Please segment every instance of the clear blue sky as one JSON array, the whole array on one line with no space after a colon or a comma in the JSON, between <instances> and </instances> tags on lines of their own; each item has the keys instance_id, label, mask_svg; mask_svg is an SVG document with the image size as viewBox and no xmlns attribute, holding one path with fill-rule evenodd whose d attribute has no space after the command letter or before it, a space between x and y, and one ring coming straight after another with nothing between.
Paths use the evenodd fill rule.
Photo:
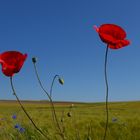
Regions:
<instances>
[{"instance_id":1,"label":"clear blue sky","mask_svg":"<svg viewBox=\"0 0 140 140\"><path fill-rule=\"evenodd\" d=\"M105 23L111 23L118 24L126 30L128 39L131 40L132 44L120 50L109 50L108 65L108 78L110 87L109 90L109 101L140 100L140 36L140 7L139 9L140 1L138 0L129 1L127 0L108 0L106 1L100 0L26 0L22 1L18 0L5 0L0 2L0 53L9 50L17 50L28 54L28 58L20 72L14 76L14 82L19 98L24 99L40 100L48 98L43 93L38 85L31 60L33 56L38 56L38 61L37 65L42 81L48 90L52 79L55 74L59 74L64 77L65 83L64 87L56 83L55 83L53 96L55 100L80 101L96 102L105 100L104 64L105 44L101 42L97 34L92 28L93 24L98 26ZM12 94L9 78L4 76L0 71L0 99L16 99Z\"/></svg>"}]
</instances>

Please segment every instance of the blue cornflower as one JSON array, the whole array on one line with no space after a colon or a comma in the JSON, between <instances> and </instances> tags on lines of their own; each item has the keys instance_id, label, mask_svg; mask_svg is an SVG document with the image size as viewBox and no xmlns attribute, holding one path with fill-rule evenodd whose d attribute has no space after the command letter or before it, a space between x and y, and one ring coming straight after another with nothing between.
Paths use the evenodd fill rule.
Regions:
<instances>
[{"instance_id":1,"label":"blue cornflower","mask_svg":"<svg viewBox=\"0 0 140 140\"><path fill-rule=\"evenodd\" d=\"M19 124L15 124L14 127L15 128L21 133L25 132L25 128L24 128Z\"/></svg>"},{"instance_id":2,"label":"blue cornflower","mask_svg":"<svg viewBox=\"0 0 140 140\"><path fill-rule=\"evenodd\" d=\"M16 114L12 115L12 119L16 119L18 117L15 115Z\"/></svg>"},{"instance_id":3,"label":"blue cornflower","mask_svg":"<svg viewBox=\"0 0 140 140\"><path fill-rule=\"evenodd\" d=\"M21 127L19 130L22 134L23 133L25 132L25 129Z\"/></svg>"},{"instance_id":4,"label":"blue cornflower","mask_svg":"<svg viewBox=\"0 0 140 140\"><path fill-rule=\"evenodd\" d=\"M21 125L17 124L13 126L15 127L13 128L19 129L21 127L19 126Z\"/></svg>"}]
</instances>

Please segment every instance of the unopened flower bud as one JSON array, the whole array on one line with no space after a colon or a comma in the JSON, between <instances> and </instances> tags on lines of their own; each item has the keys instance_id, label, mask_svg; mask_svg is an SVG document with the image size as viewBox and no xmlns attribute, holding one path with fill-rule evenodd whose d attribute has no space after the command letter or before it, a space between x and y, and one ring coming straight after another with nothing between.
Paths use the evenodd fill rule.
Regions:
<instances>
[{"instance_id":1,"label":"unopened flower bud","mask_svg":"<svg viewBox=\"0 0 140 140\"><path fill-rule=\"evenodd\" d=\"M71 112L68 112L67 115L68 117L72 117L72 116Z\"/></svg>"},{"instance_id":2,"label":"unopened flower bud","mask_svg":"<svg viewBox=\"0 0 140 140\"><path fill-rule=\"evenodd\" d=\"M36 63L37 62L37 58L35 57L33 57L32 60L33 63Z\"/></svg>"},{"instance_id":3,"label":"unopened flower bud","mask_svg":"<svg viewBox=\"0 0 140 140\"><path fill-rule=\"evenodd\" d=\"M60 84L63 85L64 84L64 80L61 78L58 79Z\"/></svg>"}]
</instances>

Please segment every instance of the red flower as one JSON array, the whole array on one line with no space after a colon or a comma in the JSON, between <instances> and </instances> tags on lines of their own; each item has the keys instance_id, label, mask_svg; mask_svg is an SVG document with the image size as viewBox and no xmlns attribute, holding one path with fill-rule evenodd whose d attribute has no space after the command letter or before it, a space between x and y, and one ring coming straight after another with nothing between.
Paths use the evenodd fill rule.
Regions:
<instances>
[{"instance_id":1,"label":"red flower","mask_svg":"<svg viewBox=\"0 0 140 140\"><path fill-rule=\"evenodd\" d=\"M7 51L1 54L0 55L0 62L2 66L2 71L6 76L10 76L10 77L14 75L14 74L19 72L23 65L23 64L27 57L27 54L23 54L19 52L15 51Z\"/></svg>"},{"instance_id":2,"label":"red flower","mask_svg":"<svg viewBox=\"0 0 140 140\"><path fill-rule=\"evenodd\" d=\"M118 49L126 46L130 44L130 41L125 39L126 37L126 33L120 26L113 24L105 24L101 25L98 29L95 25L94 27L95 29L98 33L101 39L104 43L108 44L108 47L112 49Z\"/></svg>"}]
</instances>

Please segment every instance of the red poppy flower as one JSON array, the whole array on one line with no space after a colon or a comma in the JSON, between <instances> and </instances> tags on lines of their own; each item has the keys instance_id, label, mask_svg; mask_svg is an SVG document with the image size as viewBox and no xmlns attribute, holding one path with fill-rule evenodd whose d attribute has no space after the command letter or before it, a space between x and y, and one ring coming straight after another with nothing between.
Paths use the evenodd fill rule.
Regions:
<instances>
[{"instance_id":1,"label":"red poppy flower","mask_svg":"<svg viewBox=\"0 0 140 140\"><path fill-rule=\"evenodd\" d=\"M101 39L104 43L108 44L108 47L112 49L118 49L126 46L130 44L130 41L125 39L126 37L126 33L120 26L113 24L105 24L101 25L98 29L98 27L94 26L95 29L98 33Z\"/></svg>"},{"instance_id":2,"label":"red poppy flower","mask_svg":"<svg viewBox=\"0 0 140 140\"><path fill-rule=\"evenodd\" d=\"M23 54L19 52L15 51L7 51L1 54L0 55L0 62L2 66L2 71L6 76L10 76L10 77L14 75L14 74L19 72L23 65L23 64L27 57L27 54Z\"/></svg>"}]
</instances>

